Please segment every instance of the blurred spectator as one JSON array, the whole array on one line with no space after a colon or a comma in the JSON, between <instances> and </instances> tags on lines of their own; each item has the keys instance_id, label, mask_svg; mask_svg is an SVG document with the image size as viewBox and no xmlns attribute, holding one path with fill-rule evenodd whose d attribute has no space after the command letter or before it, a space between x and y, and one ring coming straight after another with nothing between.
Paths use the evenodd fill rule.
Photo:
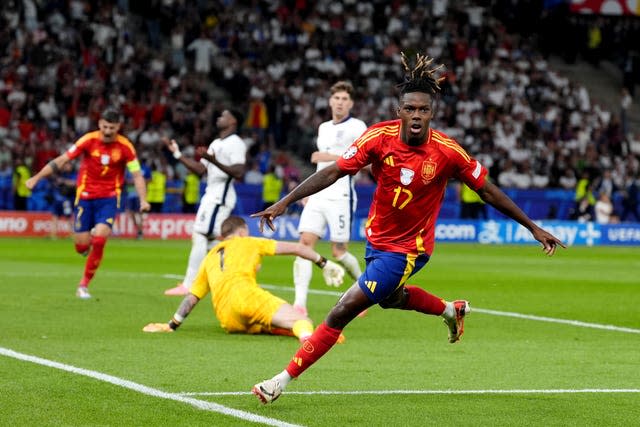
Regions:
<instances>
[{"instance_id":1,"label":"blurred spectator","mask_svg":"<svg viewBox=\"0 0 640 427\"><path fill-rule=\"evenodd\" d=\"M200 183L201 181L199 176L191 171L185 175L184 181L182 213L196 213L196 207L200 200Z\"/></svg>"},{"instance_id":2,"label":"blurred spectator","mask_svg":"<svg viewBox=\"0 0 640 427\"><path fill-rule=\"evenodd\" d=\"M136 230L136 237L139 241L143 238L144 232L144 219L146 213L140 212L140 200L135 188L133 177L128 170L125 173L125 211L133 223ZM151 176L151 169L148 161L146 158L141 160L140 164L141 168L140 171L148 187Z\"/></svg>"},{"instance_id":3,"label":"blurred spectator","mask_svg":"<svg viewBox=\"0 0 640 427\"><path fill-rule=\"evenodd\" d=\"M269 168L272 163L272 153L267 144L265 143L259 143L259 151L255 157L257 162L259 166L259 169L262 174L266 174L268 172Z\"/></svg>"},{"instance_id":4,"label":"blurred spectator","mask_svg":"<svg viewBox=\"0 0 640 427\"><path fill-rule=\"evenodd\" d=\"M518 178L518 173L511 159L506 159L502 168L498 176L498 186L505 188L514 188L517 186Z\"/></svg>"},{"instance_id":5,"label":"blurred spectator","mask_svg":"<svg viewBox=\"0 0 640 427\"><path fill-rule=\"evenodd\" d=\"M258 163L255 161L250 162L250 169L245 173L244 178L244 182L248 184L262 184L264 179L264 175L260 171Z\"/></svg>"},{"instance_id":6,"label":"blurred spectator","mask_svg":"<svg viewBox=\"0 0 640 427\"><path fill-rule=\"evenodd\" d=\"M24 163L23 159L19 156L14 159L13 182L14 204L14 210L25 211L27 210L27 203L28 199L31 195L31 190L27 189L26 182L31 176L31 171Z\"/></svg>"},{"instance_id":7,"label":"blurred spectator","mask_svg":"<svg viewBox=\"0 0 640 427\"><path fill-rule=\"evenodd\" d=\"M614 193L617 189L612 177L612 173L611 169L605 169L602 173L602 175L597 178L594 183L594 189L595 193L600 194L605 194L611 199Z\"/></svg>"},{"instance_id":8,"label":"blurred spectator","mask_svg":"<svg viewBox=\"0 0 640 427\"><path fill-rule=\"evenodd\" d=\"M152 162L151 171L151 177L147 184L147 200L151 206L151 212L156 213L162 213L166 196L167 184L167 177L166 166L162 164L157 164L160 162Z\"/></svg>"},{"instance_id":9,"label":"blurred spectator","mask_svg":"<svg viewBox=\"0 0 640 427\"><path fill-rule=\"evenodd\" d=\"M246 129L255 136L254 140L261 144L266 142L266 131L269 126L267 106L266 105L262 98L264 94L260 93L253 93L249 103L246 121Z\"/></svg>"},{"instance_id":10,"label":"blurred spectator","mask_svg":"<svg viewBox=\"0 0 640 427\"><path fill-rule=\"evenodd\" d=\"M465 183L458 184L460 205L460 219L482 219L486 220L488 217L487 212L487 208L485 203L476 192L470 189Z\"/></svg>"},{"instance_id":11,"label":"blurred spectator","mask_svg":"<svg viewBox=\"0 0 640 427\"><path fill-rule=\"evenodd\" d=\"M595 219L597 223L604 224L608 224L615 221L611 221L614 217L614 212L613 205L610 198L608 194L603 192L604 193L600 193L597 201L594 207Z\"/></svg>"},{"instance_id":12,"label":"blurred spectator","mask_svg":"<svg viewBox=\"0 0 640 427\"><path fill-rule=\"evenodd\" d=\"M569 219L576 220L580 222L588 222L593 221L594 217L594 204L591 204L589 198L585 196L577 201L575 207L572 211L570 215Z\"/></svg>"},{"instance_id":13,"label":"blurred spectator","mask_svg":"<svg viewBox=\"0 0 640 427\"><path fill-rule=\"evenodd\" d=\"M627 138L629 131L628 119L629 119L628 115L629 109L632 105L633 101L628 89L626 87L621 89L620 112L620 116L622 132L624 138Z\"/></svg>"},{"instance_id":14,"label":"blurred spectator","mask_svg":"<svg viewBox=\"0 0 640 427\"><path fill-rule=\"evenodd\" d=\"M577 182L575 174L572 168L566 167L564 170L563 174L559 179L559 183L560 187L567 190L576 188Z\"/></svg>"},{"instance_id":15,"label":"blurred spectator","mask_svg":"<svg viewBox=\"0 0 640 427\"><path fill-rule=\"evenodd\" d=\"M211 71L211 60L218 52L218 48L207 36L206 32L202 30L199 37L192 41L187 47L187 51L194 51L195 58L194 59L194 71L204 76L208 75Z\"/></svg>"},{"instance_id":16,"label":"blurred spectator","mask_svg":"<svg viewBox=\"0 0 640 427\"><path fill-rule=\"evenodd\" d=\"M570 219L574 219L582 221L592 221L594 217L593 209L596 201L593 191L593 185L587 172L583 172L576 185L574 200L575 200L575 204L571 214L570 215Z\"/></svg>"},{"instance_id":17,"label":"blurred spectator","mask_svg":"<svg viewBox=\"0 0 640 427\"><path fill-rule=\"evenodd\" d=\"M49 179L50 187L47 200L51 208L52 220L50 232L50 237L53 239L57 238L61 228L60 223L63 219L67 224L66 230L70 233L73 229L73 222L72 217L77 175L73 168L73 164L69 162L62 167L59 173Z\"/></svg>"},{"instance_id":18,"label":"blurred spectator","mask_svg":"<svg viewBox=\"0 0 640 427\"><path fill-rule=\"evenodd\" d=\"M11 122L11 112L4 97L0 95L0 138L6 137L9 131L9 127Z\"/></svg>"},{"instance_id":19,"label":"blurred spectator","mask_svg":"<svg viewBox=\"0 0 640 427\"><path fill-rule=\"evenodd\" d=\"M283 189L284 183L281 177L276 174L276 169L275 165L271 165L267 173L264 177L263 184L262 198L263 200L263 209L265 209L271 205L279 200Z\"/></svg>"},{"instance_id":20,"label":"blurred spectator","mask_svg":"<svg viewBox=\"0 0 640 427\"><path fill-rule=\"evenodd\" d=\"M625 186L622 195L622 212L620 216L620 221L626 221L630 214L636 221L640 221L640 217L639 204L640 200L639 198L640 184L638 176L628 175L625 180Z\"/></svg>"}]
</instances>

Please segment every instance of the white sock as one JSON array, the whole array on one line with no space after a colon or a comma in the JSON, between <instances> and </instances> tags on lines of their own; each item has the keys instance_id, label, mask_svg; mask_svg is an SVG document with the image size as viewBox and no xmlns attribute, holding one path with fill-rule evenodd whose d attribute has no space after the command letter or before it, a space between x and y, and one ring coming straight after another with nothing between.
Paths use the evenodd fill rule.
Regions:
<instances>
[{"instance_id":1,"label":"white sock","mask_svg":"<svg viewBox=\"0 0 640 427\"><path fill-rule=\"evenodd\" d=\"M445 309L441 315L441 317L449 319L455 318L456 315L454 305L452 302L446 302L446 306Z\"/></svg>"},{"instance_id":2,"label":"white sock","mask_svg":"<svg viewBox=\"0 0 640 427\"><path fill-rule=\"evenodd\" d=\"M289 373L285 370L282 371L282 372L273 377L273 379L277 379L279 382L283 390L291 381L293 379Z\"/></svg>"},{"instance_id":3,"label":"white sock","mask_svg":"<svg viewBox=\"0 0 640 427\"><path fill-rule=\"evenodd\" d=\"M188 264L185 276L183 280L183 286L190 289L193 282L194 281L200 266L207 253L207 245L208 241L206 237L199 233L192 233L192 246L189 257Z\"/></svg>"},{"instance_id":4,"label":"white sock","mask_svg":"<svg viewBox=\"0 0 640 427\"><path fill-rule=\"evenodd\" d=\"M345 252L341 257L336 257L336 259L345 269L348 274L355 280L359 278L362 273L361 269L357 259L354 255L349 252Z\"/></svg>"},{"instance_id":5,"label":"white sock","mask_svg":"<svg viewBox=\"0 0 640 427\"><path fill-rule=\"evenodd\" d=\"M294 305L300 306L306 308L308 290L312 275L312 262L296 256L293 266L293 278L295 289L295 296Z\"/></svg>"}]
</instances>

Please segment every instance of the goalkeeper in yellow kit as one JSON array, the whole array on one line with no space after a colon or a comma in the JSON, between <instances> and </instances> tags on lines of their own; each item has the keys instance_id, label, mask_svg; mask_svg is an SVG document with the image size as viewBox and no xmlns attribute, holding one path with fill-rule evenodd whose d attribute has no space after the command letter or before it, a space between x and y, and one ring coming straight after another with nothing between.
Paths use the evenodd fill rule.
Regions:
<instances>
[{"instance_id":1,"label":"goalkeeper in yellow kit","mask_svg":"<svg viewBox=\"0 0 640 427\"><path fill-rule=\"evenodd\" d=\"M343 282L344 271L342 267L323 257L308 246L298 243L279 241L264 238L250 237L248 226L241 217L231 216L222 223L221 234L224 240L213 248L204 259L189 293L183 300L171 320L166 323L150 323L143 328L143 332L172 332L177 329L199 301L210 292L214 311L223 329L230 333L241 333L256 334L260 333L294 335L302 342L313 333L313 326L310 319L293 308L291 304L263 289L257 284L256 275L261 263L262 256L277 255L295 255L314 262L322 269L324 278L328 285L339 286Z\"/></svg>"}]
</instances>

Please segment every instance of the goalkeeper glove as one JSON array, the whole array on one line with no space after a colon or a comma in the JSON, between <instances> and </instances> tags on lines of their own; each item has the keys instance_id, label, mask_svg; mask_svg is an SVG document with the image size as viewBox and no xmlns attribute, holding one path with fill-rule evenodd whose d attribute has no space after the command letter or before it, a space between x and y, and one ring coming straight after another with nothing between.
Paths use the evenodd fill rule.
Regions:
<instances>
[{"instance_id":1,"label":"goalkeeper glove","mask_svg":"<svg viewBox=\"0 0 640 427\"><path fill-rule=\"evenodd\" d=\"M343 282L345 271L342 267L334 262L327 260L322 270L323 276L325 281L328 286L332 286L339 287Z\"/></svg>"},{"instance_id":2,"label":"goalkeeper glove","mask_svg":"<svg viewBox=\"0 0 640 427\"><path fill-rule=\"evenodd\" d=\"M148 323L143 329L144 332L149 332L153 333L160 332L172 332L175 330L170 327L168 323Z\"/></svg>"}]
</instances>

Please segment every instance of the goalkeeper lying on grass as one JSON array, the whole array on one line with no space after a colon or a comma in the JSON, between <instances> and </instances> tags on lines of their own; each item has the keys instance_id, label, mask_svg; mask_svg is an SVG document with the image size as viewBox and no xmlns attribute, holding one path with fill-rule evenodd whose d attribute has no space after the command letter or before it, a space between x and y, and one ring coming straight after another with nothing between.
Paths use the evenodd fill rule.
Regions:
<instances>
[{"instance_id":1,"label":"goalkeeper lying on grass","mask_svg":"<svg viewBox=\"0 0 640 427\"><path fill-rule=\"evenodd\" d=\"M263 333L295 336L302 342L312 334L313 328L311 320L294 309L292 305L261 288L256 281L256 273L260 267L262 255L296 255L312 261L321 268L327 285L338 286L342 284L345 270L336 263L326 259L309 247L298 243L278 241L264 238L250 237L247 224L241 217L231 216L222 223L221 233L224 240L213 248L204 259L189 294L185 297L171 320L167 323L150 323L143 328L143 332L172 332L177 329L199 301L211 292L212 302L215 313L223 329L230 333L243 333L254 334Z\"/></svg>"}]
</instances>

